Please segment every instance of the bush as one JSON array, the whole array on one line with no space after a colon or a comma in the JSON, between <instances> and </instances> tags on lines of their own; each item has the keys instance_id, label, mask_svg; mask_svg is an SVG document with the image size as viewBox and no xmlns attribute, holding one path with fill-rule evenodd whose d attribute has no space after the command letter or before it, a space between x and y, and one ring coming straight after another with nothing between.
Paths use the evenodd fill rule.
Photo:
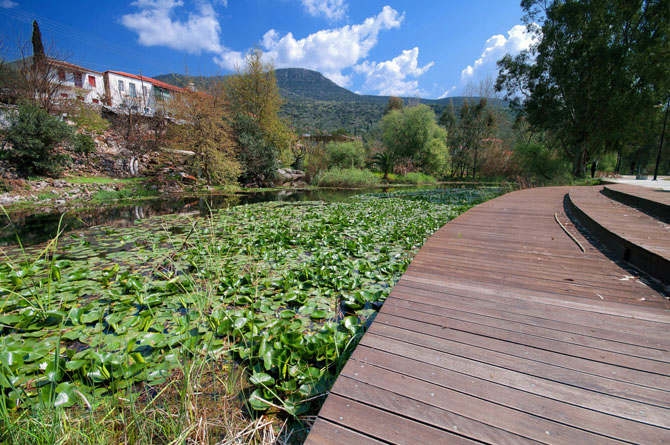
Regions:
<instances>
[{"instance_id":1,"label":"bush","mask_svg":"<svg viewBox=\"0 0 670 445\"><path fill-rule=\"evenodd\" d=\"M328 165L331 168L358 168L364 166L366 154L362 142L358 141L353 142L330 142L326 144L325 149L327 155Z\"/></svg>"},{"instance_id":2,"label":"bush","mask_svg":"<svg viewBox=\"0 0 670 445\"><path fill-rule=\"evenodd\" d=\"M303 168L305 172L307 181L312 182L317 175L328 168L328 164L327 155L322 145L318 144L307 144L303 165Z\"/></svg>"},{"instance_id":3,"label":"bush","mask_svg":"<svg viewBox=\"0 0 670 445\"><path fill-rule=\"evenodd\" d=\"M5 132L5 141L11 144L11 148L3 153L4 157L20 171L27 175L38 175L57 176L62 172L63 168L70 159L67 155L54 153L55 148L60 144L69 142L72 138L72 129L65 123L35 105L28 104L20 106L18 112L10 116L10 126Z\"/></svg>"},{"instance_id":4,"label":"bush","mask_svg":"<svg viewBox=\"0 0 670 445\"><path fill-rule=\"evenodd\" d=\"M260 186L271 186L276 174L279 165L278 150L264 139L260 128L257 122L253 117L243 114L239 114L234 123L234 127L237 137L239 153L239 159L244 171L240 177L240 181L245 184L256 184Z\"/></svg>"},{"instance_id":5,"label":"bush","mask_svg":"<svg viewBox=\"0 0 670 445\"><path fill-rule=\"evenodd\" d=\"M437 182L436 178L426 174L418 172L412 172L401 176L397 177L395 182L406 184L436 184Z\"/></svg>"},{"instance_id":6,"label":"bush","mask_svg":"<svg viewBox=\"0 0 670 445\"><path fill-rule=\"evenodd\" d=\"M535 143L528 144L516 144L512 159L519 167L525 180L535 184L561 183L570 180L570 164L560 157L558 153L552 151L546 145Z\"/></svg>"},{"instance_id":7,"label":"bush","mask_svg":"<svg viewBox=\"0 0 670 445\"><path fill-rule=\"evenodd\" d=\"M368 170L358 169L346 169L334 168L321 173L313 180L315 184L322 187L333 187L356 188L371 187L379 185L380 181L379 177Z\"/></svg>"},{"instance_id":8,"label":"bush","mask_svg":"<svg viewBox=\"0 0 670 445\"><path fill-rule=\"evenodd\" d=\"M88 155L96 151L96 146L95 142L89 135L83 134L76 134L74 138L74 149L75 153L80 153L85 154L87 161L88 159Z\"/></svg>"}]
</instances>

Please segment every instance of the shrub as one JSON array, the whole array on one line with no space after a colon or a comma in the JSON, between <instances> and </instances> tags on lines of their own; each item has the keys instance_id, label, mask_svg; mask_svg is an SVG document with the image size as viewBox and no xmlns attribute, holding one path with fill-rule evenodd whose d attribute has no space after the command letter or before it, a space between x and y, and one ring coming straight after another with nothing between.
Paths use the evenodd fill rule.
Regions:
<instances>
[{"instance_id":1,"label":"shrub","mask_svg":"<svg viewBox=\"0 0 670 445\"><path fill-rule=\"evenodd\" d=\"M436 178L426 174L418 172L411 172L401 176L396 177L396 182L404 184L436 184L437 182Z\"/></svg>"},{"instance_id":2,"label":"shrub","mask_svg":"<svg viewBox=\"0 0 670 445\"><path fill-rule=\"evenodd\" d=\"M366 153L362 142L358 141L352 142L330 142L326 144L325 149L328 161L328 166L331 168L339 167L340 168L355 168L362 167L365 162Z\"/></svg>"},{"instance_id":3,"label":"shrub","mask_svg":"<svg viewBox=\"0 0 670 445\"><path fill-rule=\"evenodd\" d=\"M83 134L76 134L74 137L74 149L75 153L81 153L85 155L87 160L90 153L96 152L96 146L95 142L89 135Z\"/></svg>"},{"instance_id":4,"label":"shrub","mask_svg":"<svg viewBox=\"0 0 670 445\"><path fill-rule=\"evenodd\" d=\"M312 182L317 175L328 168L328 164L327 155L324 148L321 144L307 144L305 151L305 155L303 163L303 168L305 172L307 181Z\"/></svg>"},{"instance_id":5,"label":"shrub","mask_svg":"<svg viewBox=\"0 0 670 445\"><path fill-rule=\"evenodd\" d=\"M371 187L379 185L380 181L379 177L368 170L358 169L346 169L334 168L318 174L314 181L316 185L324 187L333 187L356 188Z\"/></svg>"},{"instance_id":6,"label":"shrub","mask_svg":"<svg viewBox=\"0 0 670 445\"><path fill-rule=\"evenodd\" d=\"M560 157L559 154L549 149L546 145L535 143L528 144L516 144L512 159L521 169L525 180L535 184L559 183L570 180L570 164Z\"/></svg>"},{"instance_id":7,"label":"shrub","mask_svg":"<svg viewBox=\"0 0 670 445\"><path fill-rule=\"evenodd\" d=\"M27 175L34 174L38 175L57 176L62 172L63 168L70 159L67 155L54 153L55 148L60 144L68 142L72 139L72 130L67 124L35 105L28 104L20 106L18 112L10 116L10 126L5 132L5 139L12 147L3 153L4 157L20 171Z\"/></svg>"},{"instance_id":8,"label":"shrub","mask_svg":"<svg viewBox=\"0 0 670 445\"><path fill-rule=\"evenodd\" d=\"M278 154L278 150L272 145L265 140L256 119L250 116L243 114L238 114L234 122L234 127L237 137L239 155L239 159L244 171L240 177L240 181L245 184L254 183L260 186L271 186L276 174L277 169L279 165Z\"/></svg>"}]
</instances>

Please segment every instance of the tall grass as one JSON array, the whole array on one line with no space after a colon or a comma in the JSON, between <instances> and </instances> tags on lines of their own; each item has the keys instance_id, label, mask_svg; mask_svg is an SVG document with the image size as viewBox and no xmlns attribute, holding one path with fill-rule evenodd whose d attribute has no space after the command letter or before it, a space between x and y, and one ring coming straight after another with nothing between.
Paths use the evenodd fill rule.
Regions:
<instances>
[{"instance_id":1,"label":"tall grass","mask_svg":"<svg viewBox=\"0 0 670 445\"><path fill-rule=\"evenodd\" d=\"M396 177L395 182L403 184L413 184L417 185L424 184L436 184L437 180L433 177L427 174L419 172L411 172L404 175L398 176Z\"/></svg>"},{"instance_id":2,"label":"tall grass","mask_svg":"<svg viewBox=\"0 0 670 445\"><path fill-rule=\"evenodd\" d=\"M319 173L314 180L315 185L323 187L358 188L372 187L379 185L380 179L373 173L367 170L352 168L346 169L334 168L323 172Z\"/></svg>"}]
</instances>

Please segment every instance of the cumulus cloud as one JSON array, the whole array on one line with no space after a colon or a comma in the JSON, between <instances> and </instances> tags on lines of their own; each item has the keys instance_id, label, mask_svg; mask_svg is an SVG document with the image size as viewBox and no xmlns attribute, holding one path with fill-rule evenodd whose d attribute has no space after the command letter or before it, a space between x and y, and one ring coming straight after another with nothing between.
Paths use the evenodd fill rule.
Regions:
<instances>
[{"instance_id":1,"label":"cumulus cloud","mask_svg":"<svg viewBox=\"0 0 670 445\"><path fill-rule=\"evenodd\" d=\"M350 85L352 74L344 74L343 70L350 68L366 58L371 50L376 46L380 32L399 27L405 16L389 6L384 6L378 15L365 19L362 23L319 31L298 39L290 32L282 35L273 28L266 32L261 41L264 59L273 61L275 68L300 67L319 71L340 86ZM137 0L131 4L140 10L136 13L124 15L120 21L125 27L137 33L139 43L146 46L164 46L177 50L196 54L204 52L214 54L214 62L224 69L233 70L244 65L245 53L227 48L220 40L221 29L217 15L210 3L203 1L196 2L196 9L186 14L183 10L184 4L183 0ZM345 7L342 0L304 1L315 7L322 4L329 7L332 14L336 13L335 6Z\"/></svg>"},{"instance_id":2,"label":"cumulus cloud","mask_svg":"<svg viewBox=\"0 0 670 445\"><path fill-rule=\"evenodd\" d=\"M1 0L0 3L0 8L8 9L11 8L18 6L18 3L15 2L10 0Z\"/></svg>"},{"instance_id":3,"label":"cumulus cloud","mask_svg":"<svg viewBox=\"0 0 670 445\"><path fill-rule=\"evenodd\" d=\"M297 40L290 32L281 37L273 28L263 36L262 43L266 56L273 60L276 67L301 67L320 71L327 77L342 86L348 85L350 81L350 76L341 74L343 69L351 67L367 56L372 48L377 44L378 36L381 31L399 27L405 16L387 5L377 16L368 18L362 24L348 25L334 29L322 30Z\"/></svg>"},{"instance_id":4,"label":"cumulus cloud","mask_svg":"<svg viewBox=\"0 0 670 445\"><path fill-rule=\"evenodd\" d=\"M306 11L311 15L317 17L322 16L331 21L339 20L345 17L349 5L343 0L302 0L302 3Z\"/></svg>"},{"instance_id":5,"label":"cumulus cloud","mask_svg":"<svg viewBox=\"0 0 670 445\"><path fill-rule=\"evenodd\" d=\"M121 23L127 28L137 33L139 43L146 46L166 46L173 49L193 53L209 52L218 53L226 50L220 43L220 26L215 11L210 4L202 2L197 5L196 11L188 13L187 19L181 20L176 17L176 9L183 6L183 0L137 0L131 4L141 10L139 12L122 16Z\"/></svg>"},{"instance_id":6,"label":"cumulus cloud","mask_svg":"<svg viewBox=\"0 0 670 445\"><path fill-rule=\"evenodd\" d=\"M522 51L528 49L532 44L536 43L537 36L528 32L526 26L522 25L516 25L507 32L507 37L501 34L492 36L486 41L484 50L478 59L471 65L462 70L459 84L445 91L441 97L442 98L454 93L458 90L462 91L464 87L470 83L475 84L491 76L497 77L497 69L496 62L506 54L517 55Z\"/></svg>"},{"instance_id":7,"label":"cumulus cloud","mask_svg":"<svg viewBox=\"0 0 670 445\"><path fill-rule=\"evenodd\" d=\"M365 81L362 88L363 91L374 91L381 95L410 96L418 96L423 94L418 85L418 77L420 77L435 64L431 62L420 68L418 64L419 49L416 47L410 50L405 50L398 56L389 61L379 62L370 62L366 61L354 67L355 72L365 75Z\"/></svg>"}]
</instances>

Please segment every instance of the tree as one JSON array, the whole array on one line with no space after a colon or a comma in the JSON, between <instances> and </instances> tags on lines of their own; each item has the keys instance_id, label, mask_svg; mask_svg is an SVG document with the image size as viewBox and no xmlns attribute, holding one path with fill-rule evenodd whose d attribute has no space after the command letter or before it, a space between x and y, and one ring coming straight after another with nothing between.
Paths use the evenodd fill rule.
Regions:
<instances>
[{"instance_id":1,"label":"tree","mask_svg":"<svg viewBox=\"0 0 670 445\"><path fill-rule=\"evenodd\" d=\"M67 124L33 104L25 104L20 106L18 111L9 116L9 127L4 133L5 142L12 146L7 150L3 150L3 156L11 162L18 170L27 175L35 174L39 175L58 176L65 165L70 159L67 155L55 152L56 147L60 144L68 144L71 140L73 132Z\"/></svg>"},{"instance_id":2,"label":"tree","mask_svg":"<svg viewBox=\"0 0 670 445\"><path fill-rule=\"evenodd\" d=\"M31 38L33 54L33 64L44 65L47 63L47 59L42 41L41 31L38 24L36 20L33 20L32 27L33 29Z\"/></svg>"},{"instance_id":3,"label":"tree","mask_svg":"<svg viewBox=\"0 0 670 445\"><path fill-rule=\"evenodd\" d=\"M265 143L275 148L280 159L284 165L291 165L294 157L291 152L292 136L285 122L279 117L279 113L282 101L277 84L273 64L262 61L263 53L257 49L249 52L246 57L244 69L231 76L226 77L223 84L224 96L228 110L228 115L237 121L239 115L246 115L254 118Z\"/></svg>"},{"instance_id":4,"label":"tree","mask_svg":"<svg viewBox=\"0 0 670 445\"><path fill-rule=\"evenodd\" d=\"M456 115L452 104L444 110L439 120L447 129L449 145L452 149L452 158L456 160L458 169L463 172L467 163L472 161L472 177L476 176L480 151L483 146L483 140L491 136L495 127L495 119L494 114L488 105L487 98L481 98L471 105L467 98Z\"/></svg>"},{"instance_id":5,"label":"tree","mask_svg":"<svg viewBox=\"0 0 670 445\"><path fill-rule=\"evenodd\" d=\"M573 159L573 174L584 177L586 163L601 151L611 150L625 140L630 140L635 128L652 118L653 106L667 93L669 84L667 73L670 69L669 11L666 0L585 0L581 1L553 0L522 0L528 30L538 38L535 44L515 57L508 55L498 62L500 71L496 86L499 91L505 90L507 99L525 115L532 127L550 132L561 141L567 155Z\"/></svg>"},{"instance_id":6,"label":"tree","mask_svg":"<svg viewBox=\"0 0 670 445\"><path fill-rule=\"evenodd\" d=\"M394 110L401 110L404 106L404 102L402 98L394 96L390 96L387 105L384 110L383 115L385 115Z\"/></svg>"},{"instance_id":7,"label":"tree","mask_svg":"<svg viewBox=\"0 0 670 445\"><path fill-rule=\"evenodd\" d=\"M237 140L237 144L239 149L238 156L242 166L242 172L240 179L243 184L259 187L268 186L272 186L278 166L278 156L277 149L265 140L260 126L256 118L252 116L244 114L237 114L233 122L233 127Z\"/></svg>"},{"instance_id":8,"label":"tree","mask_svg":"<svg viewBox=\"0 0 670 445\"><path fill-rule=\"evenodd\" d=\"M326 144L325 149L328 160L328 167L332 168L336 167L341 168L359 168L363 166L365 162L366 153L362 142L358 141L348 142L339 142L333 141Z\"/></svg>"},{"instance_id":9,"label":"tree","mask_svg":"<svg viewBox=\"0 0 670 445\"><path fill-rule=\"evenodd\" d=\"M13 65L13 77L8 85L16 91L17 101L21 100L35 103L48 112L54 111L58 104L60 91L64 82L54 71L51 65L54 60L62 60L66 57L56 52L52 42L48 49L44 47L38 23L34 21L32 34L30 43L19 39L17 45L20 58Z\"/></svg>"},{"instance_id":10,"label":"tree","mask_svg":"<svg viewBox=\"0 0 670 445\"><path fill-rule=\"evenodd\" d=\"M195 155L191 158L191 167L210 184L230 184L236 182L241 170L239 163L235 157L234 144L230 129L223 118L223 109L221 105L221 101L217 96L193 91L186 91L174 96L170 106L177 123L170 128L170 142L173 147L180 149L193 151Z\"/></svg>"},{"instance_id":11,"label":"tree","mask_svg":"<svg viewBox=\"0 0 670 445\"><path fill-rule=\"evenodd\" d=\"M417 105L399 110L393 110L382 118L381 125L382 139L387 150L391 151L393 159L399 160L404 159L412 162L416 165L431 173L441 173L440 168L444 168L444 164L448 156L444 141L447 135L444 129L440 128L437 124L434 112L427 105Z\"/></svg>"}]
</instances>

